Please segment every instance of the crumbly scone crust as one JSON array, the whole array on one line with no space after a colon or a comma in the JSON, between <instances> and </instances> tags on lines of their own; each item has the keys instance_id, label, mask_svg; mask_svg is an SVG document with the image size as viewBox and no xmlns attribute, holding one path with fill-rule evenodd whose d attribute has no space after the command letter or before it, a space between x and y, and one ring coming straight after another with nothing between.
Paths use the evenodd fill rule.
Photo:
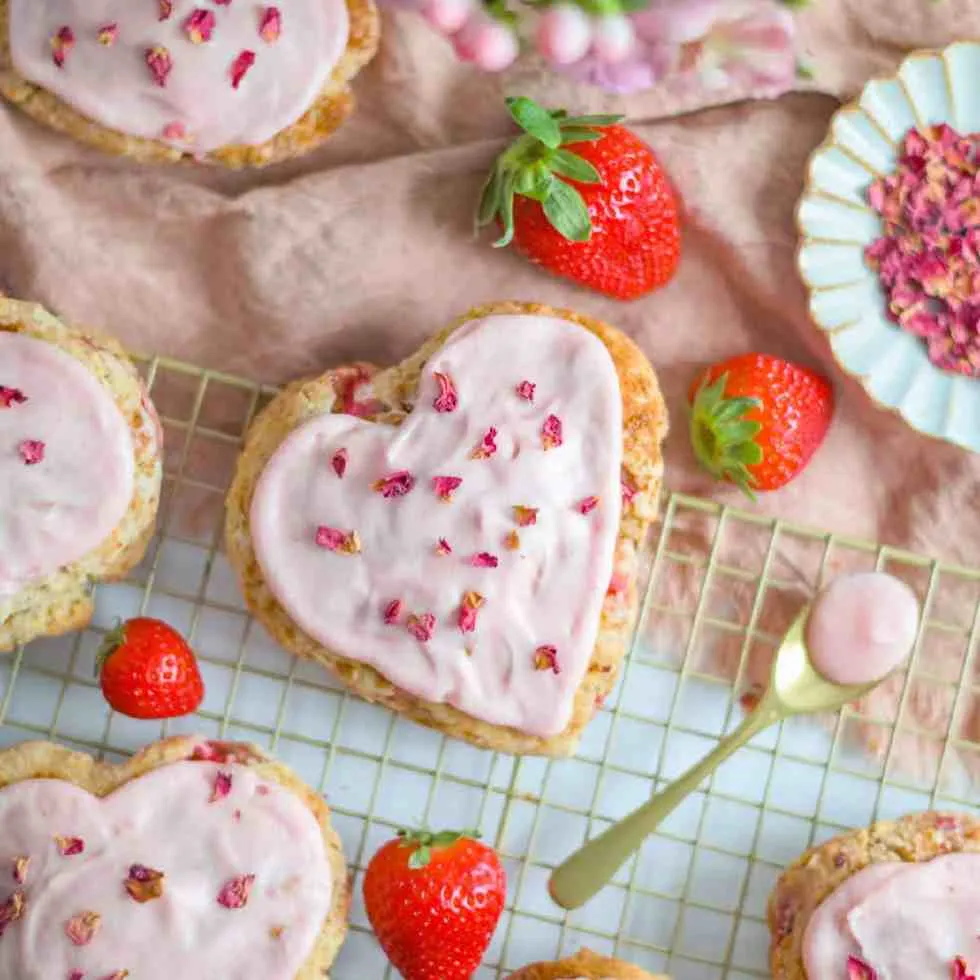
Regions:
<instances>
[{"instance_id":1,"label":"crumbly scone crust","mask_svg":"<svg viewBox=\"0 0 980 980\"><path fill-rule=\"evenodd\" d=\"M558 961L537 963L526 966L510 976L510 980L576 980L581 977L590 980L666 980L637 967L619 960L601 956L587 949L583 949L574 956Z\"/></svg>"},{"instance_id":2,"label":"crumbly scone crust","mask_svg":"<svg viewBox=\"0 0 980 980\"><path fill-rule=\"evenodd\" d=\"M0 331L21 333L49 342L84 363L111 393L132 432L135 456L134 489L129 509L111 535L99 547L76 561L26 588L11 599L0 601L0 654L39 636L58 635L86 626L93 614L92 582L120 580L142 559L153 533L159 503L162 474L162 434L159 420L137 370L116 340L66 325L38 305L0 298Z\"/></svg>"},{"instance_id":3,"label":"crumbly scone crust","mask_svg":"<svg viewBox=\"0 0 980 980\"><path fill-rule=\"evenodd\" d=\"M343 123L353 110L354 100L348 84L376 53L380 34L380 18L373 0L347 0L350 25L350 35L347 47L315 102L299 120L263 144L227 146L206 155L201 159L233 169L265 166L300 156L317 147ZM51 92L26 80L17 73L12 65L9 38L9 0L0 0L0 94L38 121L81 142L106 152L149 163L174 163L190 160L194 157L159 141L130 136L104 127L82 115Z\"/></svg>"},{"instance_id":4,"label":"crumbly scone crust","mask_svg":"<svg viewBox=\"0 0 980 980\"><path fill-rule=\"evenodd\" d=\"M122 764L101 763L89 755L49 742L28 742L0 751L0 788L28 779L47 778L70 782L99 797L107 796L126 783L162 766L189 759L198 746L216 744L208 739L178 736L151 744ZM263 752L259 747L246 743L217 743L234 752L234 761L254 769L262 778L279 784L300 798L316 818L323 836L327 858L335 885L331 907L322 927L315 947L297 975L295 980L328 980L328 970L336 956L346 934L351 895L351 889L340 840L330 821L330 811L323 798L304 783L288 768Z\"/></svg>"},{"instance_id":5,"label":"crumbly scone crust","mask_svg":"<svg viewBox=\"0 0 980 980\"><path fill-rule=\"evenodd\" d=\"M892 861L917 863L951 852L980 852L980 820L967 814L931 811L907 816L895 821L883 821L866 828L842 835L807 851L782 874L769 899L767 917L771 934L770 963L773 980L805 980L806 976L803 960L803 941L806 928L815 910L831 893L849 878L869 865Z\"/></svg>"},{"instance_id":6,"label":"crumbly scone crust","mask_svg":"<svg viewBox=\"0 0 980 980\"><path fill-rule=\"evenodd\" d=\"M360 697L382 704L412 720L480 746L514 754L572 755L584 728L615 683L616 673L628 647L639 604L635 573L624 596L607 595L591 662L575 697L571 721L564 731L553 737L532 736L512 728L487 724L449 705L422 701L396 687L375 669L323 647L296 625L267 587L253 549L249 526L249 513L256 484L267 463L284 439L299 425L334 408L337 396L331 372L318 378L292 384L273 400L250 427L226 503L226 547L251 612L288 651L326 666ZM400 364L372 377L375 396L391 409L373 420L397 425L410 410L424 364L456 330L471 320L499 314L534 314L566 318L595 334L608 348L618 374L623 402L623 469L636 493L631 503L623 508L616 551L638 555L654 518L663 470L661 444L668 428L666 408L655 373L642 352L625 334L589 317L539 304L503 302L474 309L431 338L421 349Z\"/></svg>"}]
</instances>

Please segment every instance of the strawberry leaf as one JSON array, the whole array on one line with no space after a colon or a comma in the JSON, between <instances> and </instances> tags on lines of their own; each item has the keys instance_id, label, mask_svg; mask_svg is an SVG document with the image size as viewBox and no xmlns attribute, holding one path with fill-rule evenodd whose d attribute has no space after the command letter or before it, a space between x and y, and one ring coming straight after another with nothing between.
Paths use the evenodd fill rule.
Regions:
<instances>
[{"instance_id":1,"label":"strawberry leaf","mask_svg":"<svg viewBox=\"0 0 980 980\"><path fill-rule=\"evenodd\" d=\"M502 236L494 243L494 247L505 247L510 244L514 235L514 206L515 180L513 173L505 173L500 183L499 210L500 219L504 230Z\"/></svg>"},{"instance_id":2,"label":"strawberry leaf","mask_svg":"<svg viewBox=\"0 0 980 980\"><path fill-rule=\"evenodd\" d=\"M606 114L594 114L592 115L586 115L570 117L565 116L562 120L562 126L563 130L566 126L581 127L604 127L616 124L622 121L624 117L622 115ZM646 5L647 0L641 0Z\"/></svg>"},{"instance_id":3,"label":"strawberry leaf","mask_svg":"<svg viewBox=\"0 0 980 980\"><path fill-rule=\"evenodd\" d=\"M549 148L556 148L560 145L562 137L559 124L549 112L527 97L507 98L506 103L513 118L522 129Z\"/></svg>"},{"instance_id":4,"label":"strawberry leaf","mask_svg":"<svg viewBox=\"0 0 980 980\"><path fill-rule=\"evenodd\" d=\"M551 168L556 173L582 183L599 183L601 179L599 173L592 164L575 154L560 148L555 150L550 159Z\"/></svg>"},{"instance_id":5,"label":"strawberry leaf","mask_svg":"<svg viewBox=\"0 0 980 980\"><path fill-rule=\"evenodd\" d=\"M594 142L599 140L603 137L603 133L583 128L573 127L566 129L562 129L560 145L564 146L576 143L585 142Z\"/></svg>"},{"instance_id":6,"label":"strawberry leaf","mask_svg":"<svg viewBox=\"0 0 980 980\"><path fill-rule=\"evenodd\" d=\"M492 173L487 179L482 192L476 220L477 230L492 221L494 216L500 208L500 196L501 184L496 179L496 173Z\"/></svg>"},{"instance_id":7,"label":"strawberry leaf","mask_svg":"<svg viewBox=\"0 0 980 980\"><path fill-rule=\"evenodd\" d=\"M555 180L550 192L543 204L544 213L550 224L565 238L574 242L585 242L591 238L591 221L587 207L579 192L570 185L559 180Z\"/></svg>"}]
</instances>

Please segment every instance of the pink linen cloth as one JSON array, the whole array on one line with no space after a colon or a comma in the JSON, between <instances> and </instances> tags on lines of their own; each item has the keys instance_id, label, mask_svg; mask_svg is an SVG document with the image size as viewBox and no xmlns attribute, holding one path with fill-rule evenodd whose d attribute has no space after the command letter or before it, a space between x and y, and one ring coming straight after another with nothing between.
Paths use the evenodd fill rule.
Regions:
<instances>
[{"instance_id":1,"label":"pink linen cloth","mask_svg":"<svg viewBox=\"0 0 980 980\"><path fill-rule=\"evenodd\" d=\"M777 102L751 101L751 92L728 91L720 105L666 85L645 94L617 98L549 75L525 62L502 77L483 75L455 62L448 46L411 14L387 15L381 52L356 83L358 113L322 150L300 161L258 173L236 174L200 167L150 168L107 157L40 128L8 105L0 105L0 287L16 297L38 300L68 318L111 330L134 350L161 353L275 383L358 358L383 363L405 356L438 327L475 304L508 298L570 306L613 323L636 338L658 370L674 422L666 450L668 487L741 504L738 493L714 486L696 469L685 430L685 394L693 374L708 361L750 350L770 351L821 368L834 379L838 409L830 436L803 477L755 505L761 511L967 564L980 565L980 457L924 437L870 402L858 384L838 372L827 344L809 321L794 264L794 212L808 156L821 140L839 100L852 96L870 76L891 72L906 51L980 34L980 0L817 0L801 17L800 30L813 80ZM502 95L519 93L576 110L623 110L660 155L685 202L683 259L678 277L665 290L623 305L549 277L507 250L495 250L472 234L472 215L486 171L511 130ZM907 708L917 722L942 735L950 715L927 696ZM690 548L704 547L704 534L691 531Z\"/></svg>"}]
</instances>

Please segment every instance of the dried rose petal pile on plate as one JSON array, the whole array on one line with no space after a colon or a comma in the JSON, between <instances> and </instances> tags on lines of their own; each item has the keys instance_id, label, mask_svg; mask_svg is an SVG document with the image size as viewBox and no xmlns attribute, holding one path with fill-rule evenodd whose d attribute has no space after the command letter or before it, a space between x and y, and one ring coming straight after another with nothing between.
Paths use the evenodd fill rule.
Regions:
<instances>
[{"instance_id":1,"label":"dried rose petal pile on plate","mask_svg":"<svg viewBox=\"0 0 980 980\"><path fill-rule=\"evenodd\" d=\"M868 190L869 205L882 217L886 233L866 248L866 260L877 271L888 298L888 315L904 329L925 341L931 363L945 370L972 377L980 377L980 184L978 139L972 135L964 137L946 124L907 132L895 173L875 181Z\"/></svg>"}]
</instances>

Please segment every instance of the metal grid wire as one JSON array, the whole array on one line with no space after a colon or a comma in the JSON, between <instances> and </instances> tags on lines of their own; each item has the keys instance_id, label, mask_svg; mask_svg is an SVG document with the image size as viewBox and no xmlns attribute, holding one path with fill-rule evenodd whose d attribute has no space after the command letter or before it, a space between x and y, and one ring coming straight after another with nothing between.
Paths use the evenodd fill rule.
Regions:
<instances>
[{"instance_id":1,"label":"metal grid wire","mask_svg":"<svg viewBox=\"0 0 980 980\"><path fill-rule=\"evenodd\" d=\"M616 689L590 726L574 760L518 759L477 749L418 727L344 693L321 669L286 656L247 615L221 548L222 501L247 423L274 390L161 358L141 362L166 428L165 489L158 535L149 555L126 583L99 588L93 626L71 637L38 641L0 666L0 743L45 736L115 759L160 736L180 732L252 740L275 752L329 799L356 881L351 934L332 973L337 980L394 977L371 936L360 901L360 875L373 852L400 825L474 826L499 849L509 873L508 907L479 978L501 977L530 961L569 954L583 944L682 979L766 976L765 900L781 868L809 844L880 817L936 806L973 809L980 748L973 660L980 623L980 572L677 495L667 495L644 562L642 611L633 648ZM827 720L790 722L759 736L684 804L603 892L583 909L566 916L546 897L547 875L574 847L647 798L654 788L681 772L738 722L785 625L820 584L841 569L885 568L909 581L923 598L925 613L910 668L879 698ZM99 694L92 667L98 643L113 619L143 613L167 619L189 636L200 657L208 693L199 715L165 724L138 722L111 713Z\"/></svg>"}]
</instances>

